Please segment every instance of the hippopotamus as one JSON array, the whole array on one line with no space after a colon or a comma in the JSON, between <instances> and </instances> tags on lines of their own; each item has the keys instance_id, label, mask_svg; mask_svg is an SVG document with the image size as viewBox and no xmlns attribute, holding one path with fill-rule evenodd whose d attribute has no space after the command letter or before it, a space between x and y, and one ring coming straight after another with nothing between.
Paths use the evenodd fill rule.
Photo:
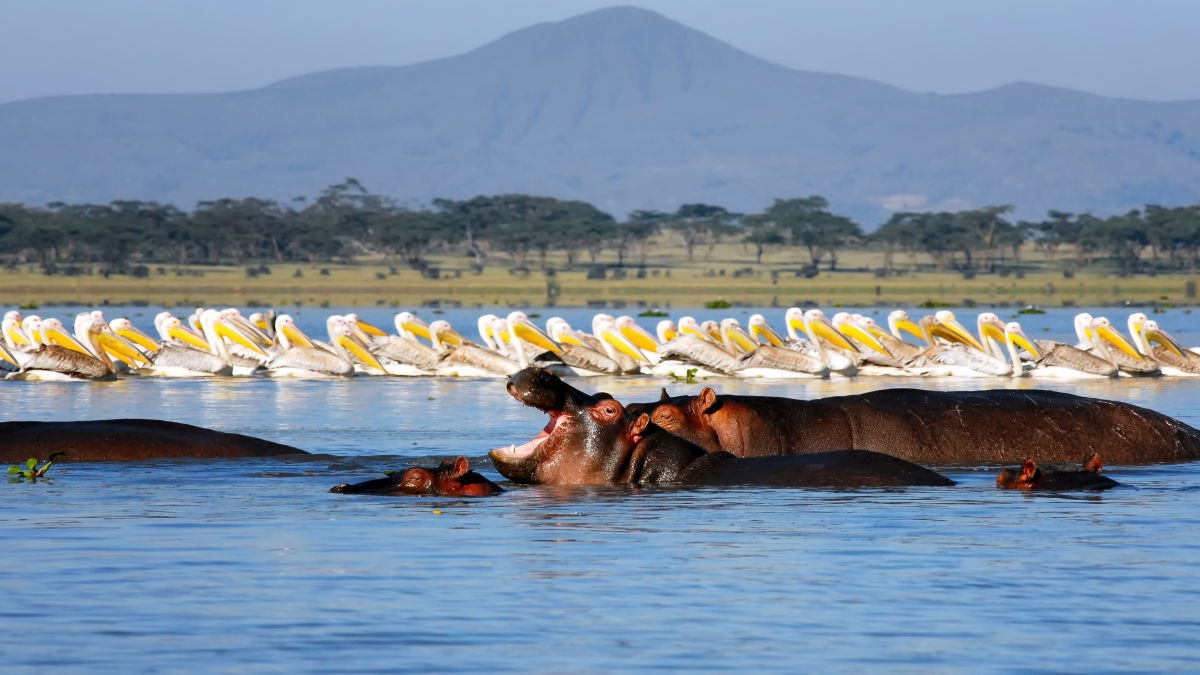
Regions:
<instances>
[{"instance_id":1,"label":"hippopotamus","mask_svg":"<svg viewBox=\"0 0 1200 675\"><path fill-rule=\"evenodd\" d=\"M1200 460L1200 430L1160 413L1129 404L1045 390L932 391L898 388L807 401L767 396L718 395L706 386L698 396L665 396L658 402L635 404L637 410L649 413L654 424L711 451L723 450L741 457L800 454L848 448L881 451L915 462L938 465L1019 462L1028 457L1038 462L1071 462L1085 450L1098 449L1115 465Z\"/></svg>"},{"instance_id":2,"label":"hippopotamus","mask_svg":"<svg viewBox=\"0 0 1200 675\"><path fill-rule=\"evenodd\" d=\"M508 391L520 402L548 413L551 419L541 433L525 444L494 450L489 454L500 474L516 482L561 485L627 484L738 485L837 487L913 485L951 485L949 478L907 461L877 452L854 450L774 457L740 458L726 452L711 452L656 427L646 413L627 414L623 406L607 394L588 395L541 368L527 368L513 375L507 383Z\"/></svg>"},{"instance_id":3,"label":"hippopotamus","mask_svg":"<svg viewBox=\"0 0 1200 675\"><path fill-rule=\"evenodd\" d=\"M384 478L370 480L355 484L339 484L330 489L331 493L389 495L482 497L502 493L503 489L480 474L469 470L469 461L460 455L454 461L445 461L435 468L413 467L401 472L394 473Z\"/></svg>"},{"instance_id":4,"label":"hippopotamus","mask_svg":"<svg viewBox=\"0 0 1200 675\"><path fill-rule=\"evenodd\" d=\"M50 422L13 421L0 423L0 462L20 462L31 458L43 458L55 452L65 452L58 462L130 461L162 458L216 458L255 457L308 454L302 450L286 445L239 434L222 432L176 422L145 419L105 420Z\"/></svg>"},{"instance_id":5,"label":"hippopotamus","mask_svg":"<svg viewBox=\"0 0 1200 675\"><path fill-rule=\"evenodd\" d=\"M1080 465L1056 464L1047 464L1040 466L1030 459L1026 459L1021 467L1005 468L998 475L996 481L997 487L1010 489L1067 490L1102 490L1121 485L1116 481L1100 474L1102 462L1099 454L1094 453Z\"/></svg>"}]
</instances>

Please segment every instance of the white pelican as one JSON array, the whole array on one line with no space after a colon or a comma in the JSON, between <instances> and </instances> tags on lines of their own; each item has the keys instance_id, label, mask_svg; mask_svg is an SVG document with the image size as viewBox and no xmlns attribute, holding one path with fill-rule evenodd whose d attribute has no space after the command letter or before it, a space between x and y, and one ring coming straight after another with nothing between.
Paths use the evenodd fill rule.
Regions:
<instances>
[{"instance_id":1,"label":"white pelican","mask_svg":"<svg viewBox=\"0 0 1200 675\"><path fill-rule=\"evenodd\" d=\"M562 351L559 356L566 365L573 369L574 374L583 376L607 374L621 374L627 372L619 362L602 351L596 349L583 335L571 328L565 320L559 317L552 317L546 321L547 331L552 339L559 344Z\"/></svg>"},{"instance_id":2,"label":"white pelican","mask_svg":"<svg viewBox=\"0 0 1200 675\"><path fill-rule=\"evenodd\" d=\"M7 379L61 381L115 379L116 375L115 367L108 355L109 348L133 359L136 352L118 337L106 323L93 322L83 326L87 349L86 353L62 345L76 342L55 318L44 323L49 327L43 327L39 319L39 331L48 342L39 344L27 351L10 351L9 355L20 364L20 371L8 374Z\"/></svg>"},{"instance_id":3,"label":"white pelican","mask_svg":"<svg viewBox=\"0 0 1200 675\"><path fill-rule=\"evenodd\" d=\"M918 323L929 346L911 364L922 375L976 377L983 375L1000 376L1011 376L1012 368L1006 359L997 358L976 347L978 341L954 319L951 313L944 322L939 316L925 316ZM946 341L938 343L939 339Z\"/></svg>"},{"instance_id":4,"label":"white pelican","mask_svg":"<svg viewBox=\"0 0 1200 675\"><path fill-rule=\"evenodd\" d=\"M231 340L266 360L267 354L235 325L228 322L218 311L209 309L201 313L199 320L204 337L196 335L178 318L166 313L156 316L156 326L162 339L160 349L152 355L153 365L135 370L136 374L147 376L166 377L203 377L232 375L234 371L233 358L225 339Z\"/></svg>"},{"instance_id":5,"label":"white pelican","mask_svg":"<svg viewBox=\"0 0 1200 675\"><path fill-rule=\"evenodd\" d=\"M1099 325L1107 331L1108 341L1119 348L1113 352L1110 348L1112 357L1116 362L1123 373L1134 376L1157 376L1162 374L1157 362L1144 357L1114 328L1106 317L1096 317L1089 327L1092 332L1092 345L1096 350L1097 340L1095 334Z\"/></svg>"},{"instance_id":6,"label":"white pelican","mask_svg":"<svg viewBox=\"0 0 1200 675\"><path fill-rule=\"evenodd\" d=\"M831 372L830 355L821 342L821 337L827 334L833 335L843 344L851 347L819 310L802 311L797 308L790 308L785 315L789 336L783 347L772 344L760 344L757 349L741 358L736 374L740 377L767 377L771 378L810 377L827 378ZM796 333L797 327L804 331L809 340L801 340ZM843 366L849 369L852 364Z\"/></svg>"},{"instance_id":7,"label":"white pelican","mask_svg":"<svg viewBox=\"0 0 1200 675\"><path fill-rule=\"evenodd\" d=\"M369 343L371 352L378 358L388 374L408 376L432 375L440 362L439 354L431 347L419 341L416 336L418 331L428 335L428 325L408 312L401 312L395 316L394 321L397 332L395 336L376 337Z\"/></svg>"},{"instance_id":8,"label":"white pelican","mask_svg":"<svg viewBox=\"0 0 1200 675\"><path fill-rule=\"evenodd\" d=\"M1200 375L1200 354L1184 348L1169 334L1159 327L1158 323L1140 312L1129 315L1128 323L1131 337L1136 350L1145 357L1158 363L1164 375L1179 376L1191 376Z\"/></svg>"},{"instance_id":9,"label":"white pelican","mask_svg":"<svg viewBox=\"0 0 1200 675\"><path fill-rule=\"evenodd\" d=\"M496 352L479 346L465 340L453 329L448 321L440 319L429 323L429 331L434 349L439 352L441 361L436 373L440 375L475 377L506 377L520 370L520 366L513 360L503 356ZM458 341L457 345L451 341Z\"/></svg>"},{"instance_id":10,"label":"white pelican","mask_svg":"<svg viewBox=\"0 0 1200 675\"><path fill-rule=\"evenodd\" d=\"M273 377L301 377L305 378L344 377L355 375L354 357L361 359L373 367L377 367L378 362L369 352L366 346L347 323L339 320L328 323L327 327L331 346L337 353L326 351L315 346L314 342L297 327L291 316L284 314L276 318L276 333L283 351L271 357L267 364L267 374Z\"/></svg>"}]
</instances>

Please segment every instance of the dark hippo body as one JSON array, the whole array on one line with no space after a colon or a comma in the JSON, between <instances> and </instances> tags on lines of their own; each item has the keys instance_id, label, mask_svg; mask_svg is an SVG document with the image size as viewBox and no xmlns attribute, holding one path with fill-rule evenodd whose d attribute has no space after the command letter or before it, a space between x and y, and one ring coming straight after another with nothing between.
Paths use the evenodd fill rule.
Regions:
<instances>
[{"instance_id":1,"label":"dark hippo body","mask_svg":"<svg viewBox=\"0 0 1200 675\"><path fill-rule=\"evenodd\" d=\"M501 475L518 482L563 485L621 484L746 485L837 487L911 485L949 485L953 483L941 475L901 459L874 452L836 451L810 455L744 459L723 452L711 453L685 439L669 434L650 423L648 415L627 413L619 402L604 394L593 396L579 391L547 371L529 367L515 374L508 383L509 392L524 404L546 411L552 419L537 437L519 447L495 449L490 455Z\"/></svg>"},{"instance_id":2,"label":"dark hippo body","mask_svg":"<svg viewBox=\"0 0 1200 675\"><path fill-rule=\"evenodd\" d=\"M1065 464L1048 464L1038 465L1032 460L1026 460L1021 467L1007 468L1001 471L997 477L997 487L1008 489L1069 490L1102 490L1118 486L1120 483L1106 476L1099 475L1103 465L1099 454L1094 454L1081 465Z\"/></svg>"},{"instance_id":3,"label":"dark hippo body","mask_svg":"<svg viewBox=\"0 0 1200 675\"><path fill-rule=\"evenodd\" d=\"M309 454L300 449L244 435L221 432L185 424L158 420L131 419L61 422L29 422L17 421L0 423L0 463L22 462L32 457L42 459L55 452L65 452L56 462L131 461L161 458L225 458Z\"/></svg>"},{"instance_id":4,"label":"dark hippo body","mask_svg":"<svg viewBox=\"0 0 1200 675\"><path fill-rule=\"evenodd\" d=\"M1111 464L1133 464L1200 460L1200 431L1168 416L1130 404L1043 390L1000 390L944 392L900 388L807 401L776 397L719 395L706 387L699 396L674 397L630 407L650 413L653 423L708 450L725 450L742 457L799 454L847 448L886 452L911 461L932 464L1020 462L1027 457L1039 462L1067 462L1093 451L1103 454Z\"/></svg>"},{"instance_id":5,"label":"dark hippo body","mask_svg":"<svg viewBox=\"0 0 1200 675\"><path fill-rule=\"evenodd\" d=\"M480 474L469 470L468 460L461 456L452 461L445 461L437 468L413 467L386 477L353 484L340 484L330 489L331 493L426 496L459 496L482 497L502 493L503 489Z\"/></svg>"}]
</instances>

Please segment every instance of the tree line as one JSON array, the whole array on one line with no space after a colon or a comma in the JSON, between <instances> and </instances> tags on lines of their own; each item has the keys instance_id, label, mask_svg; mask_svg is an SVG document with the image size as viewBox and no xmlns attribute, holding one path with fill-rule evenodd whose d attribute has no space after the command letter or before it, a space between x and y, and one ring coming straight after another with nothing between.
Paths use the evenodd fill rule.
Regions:
<instances>
[{"instance_id":1,"label":"tree line","mask_svg":"<svg viewBox=\"0 0 1200 675\"><path fill-rule=\"evenodd\" d=\"M954 212L899 212L868 236L854 220L831 212L823 196L778 199L761 213L740 214L712 204L684 204L672 213L639 209L621 221L586 202L520 194L481 196L466 200L436 199L426 208L411 208L372 192L352 178L330 186L314 199L298 198L287 204L252 197L199 202L191 213L154 201L120 200L105 204L0 204L0 261L9 266L39 262L47 272L97 263L105 271L120 273L140 264L243 264L251 262L351 262L367 257L424 268L431 253L462 253L477 271L499 252L516 268L545 267L551 251L565 255L568 266L597 263L606 250L615 254L618 265L646 264L649 240L660 234L673 237L690 261L699 250L709 254L720 241L739 241L761 261L767 252L794 249L808 269L837 269L840 254L849 249L873 248L883 253L883 273L903 273L904 261L913 270L920 255L927 255L940 269L989 272L1021 265L1022 247L1032 241L1045 255L1071 269L1106 262L1125 274L1158 270L1195 271L1200 253L1200 205L1169 207L1152 205L1110 218L1051 210L1043 222L1012 221L1012 206L998 205Z\"/></svg>"}]
</instances>

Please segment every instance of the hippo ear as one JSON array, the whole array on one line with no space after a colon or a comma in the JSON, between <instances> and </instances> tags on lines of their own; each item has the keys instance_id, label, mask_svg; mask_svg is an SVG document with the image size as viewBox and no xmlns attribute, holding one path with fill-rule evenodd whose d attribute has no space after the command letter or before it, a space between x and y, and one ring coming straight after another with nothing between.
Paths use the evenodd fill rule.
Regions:
<instances>
[{"instance_id":1,"label":"hippo ear","mask_svg":"<svg viewBox=\"0 0 1200 675\"><path fill-rule=\"evenodd\" d=\"M1036 463L1031 459L1026 459L1023 463L1021 473L1018 480L1025 483L1032 482L1036 476L1038 471Z\"/></svg>"},{"instance_id":2,"label":"hippo ear","mask_svg":"<svg viewBox=\"0 0 1200 675\"><path fill-rule=\"evenodd\" d=\"M620 419L623 413L623 409L620 403L614 399L608 398L599 401L588 409L591 417L601 424L608 424Z\"/></svg>"},{"instance_id":3,"label":"hippo ear","mask_svg":"<svg viewBox=\"0 0 1200 675\"><path fill-rule=\"evenodd\" d=\"M669 399L670 398L667 391L665 387L662 387L661 390L660 401L664 401Z\"/></svg>"},{"instance_id":4,"label":"hippo ear","mask_svg":"<svg viewBox=\"0 0 1200 675\"><path fill-rule=\"evenodd\" d=\"M645 431L650 422L650 418L646 413L642 413L633 423L630 429L630 434L635 437L641 436Z\"/></svg>"},{"instance_id":5,"label":"hippo ear","mask_svg":"<svg viewBox=\"0 0 1200 675\"><path fill-rule=\"evenodd\" d=\"M469 469L469 461L464 456L458 456L453 463L449 478L453 480L457 480L467 473Z\"/></svg>"},{"instance_id":6,"label":"hippo ear","mask_svg":"<svg viewBox=\"0 0 1200 675\"><path fill-rule=\"evenodd\" d=\"M996 479L996 485L1000 488L1011 488L1016 487L1017 475L1016 471L1007 468L1000 471Z\"/></svg>"},{"instance_id":7,"label":"hippo ear","mask_svg":"<svg viewBox=\"0 0 1200 675\"><path fill-rule=\"evenodd\" d=\"M1083 464L1083 469L1097 474L1101 472L1102 468L1102 461L1100 455L1097 453L1093 453Z\"/></svg>"},{"instance_id":8,"label":"hippo ear","mask_svg":"<svg viewBox=\"0 0 1200 675\"><path fill-rule=\"evenodd\" d=\"M699 396L700 404L700 409L702 413L710 412L716 403L716 392L710 387L705 386L702 390Z\"/></svg>"}]
</instances>

